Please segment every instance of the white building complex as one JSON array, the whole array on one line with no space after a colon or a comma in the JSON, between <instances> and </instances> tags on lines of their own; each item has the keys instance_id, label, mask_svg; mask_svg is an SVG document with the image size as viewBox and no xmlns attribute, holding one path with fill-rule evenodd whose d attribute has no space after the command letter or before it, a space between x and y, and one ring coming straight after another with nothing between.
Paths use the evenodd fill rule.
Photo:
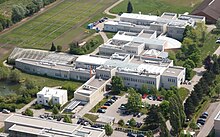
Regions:
<instances>
[{"instance_id":1,"label":"white building complex","mask_svg":"<svg viewBox=\"0 0 220 137\"><path fill-rule=\"evenodd\" d=\"M116 22L106 22L104 28L107 31L113 31L118 33L111 39L99 46L99 55L72 55L64 53L58 53L54 52L30 49L14 48L7 61L15 63L15 67L25 72L34 74L41 75L63 79L82 81L86 82L74 92L74 98L77 102L73 102L67 107L69 111L80 102L92 102L101 96L106 89L106 85L110 83L113 76L120 76L123 80L125 86L140 89L144 83L149 88L153 87L157 89L161 87L168 89L172 86L180 87L181 83L185 81L185 68L173 65L173 61L168 59L168 53L164 50L169 49L181 48L181 43L177 39L181 39L186 25L194 26L199 22L205 23L205 19L204 17L189 15L179 15L172 13L164 13L161 17L138 14L131 14L125 13L120 16L120 21ZM122 28L117 24L122 24L123 28ZM137 31L132 29L140 29Z\"/></svg>"},{"instance_id":2,"label":"white building complex","mask_svg":"<svg viewBox=\"0 0 220 137\"><path fill-rule=\"evenodd\" d=\"M76 124L72 124L61 122L43 119L35 117L31 117L17 114L12 114L11 116L7 118L4 122L5 126L4 128L5 132L10 134L8 135L11 137L104 137L105 133L103 129L89 127Z\"/></svg>"},{"instance_id":3,"label":"white building complex","mask_svg":"<svg viewBox=\"0 0 220 137\"><path fill-rule=\"evenodd\" d=\"M68 100L67 95L67 90L59 89L54 88L44 87L41 91L37 93L37 103L40 104L47 106L50 104L48 104L51 100L52 104L60 104L61 106L65 104L65 102L66 104Z\"/></svg>"},{"instance_id":4,"label":"white building complex","mask_svg":"<svg viewBox=\"0 0 220 137\"><path fill-rule=\"evenodd\" d=\"M164 12L161 16L148 15L144 15L140 13L139 14L133 13L123 13L120 17L118 21L109 21L105 23L104 28L105 31L115 32L122 31L135 32L139 32L143 30L152 30L157 32L157 35L165 35L172 38L179 40L182 40L184 31L186 26L188 25L194 27L196 26L196 23L205 23L205 17L201 16L189 15L180 14L178 17L176 13L168 13Z\"/></svg>"}]
</instances>

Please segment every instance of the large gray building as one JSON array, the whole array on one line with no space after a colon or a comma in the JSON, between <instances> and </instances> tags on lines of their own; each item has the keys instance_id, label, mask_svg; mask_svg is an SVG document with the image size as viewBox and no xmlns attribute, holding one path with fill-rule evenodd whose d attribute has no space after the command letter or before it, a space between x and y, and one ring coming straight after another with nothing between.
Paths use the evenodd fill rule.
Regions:
<instances>
[{"instance_id":1,"label":"large gray building","mask_svg":"<svg viewBox=\"0 0 220 137\"><path fill-rule=\"evenodd\" d=\"M6 133L9 133L9 137L104 137L105 133L103 129L89 127L76 124L72 124L61 122L43 119L35 117L31 117L18 114L12 114L11 116L7 118L4 122L5 126L4 129Z\"/></svg>"},{"instance_id":2,"label":"large gray building","mask_svg":"<svg viewBox=\"0 0 220 137\"><path fill-rule=\"evenodd\" d=\"M157 35L165 34L167 36L178 40L182 40L184 31L186 26L188 25L194 27L195 27L198 22L205 23L205 17L201 16L189 15L185 15L181 14L180 13L179 18L176 13L166 13L166 12L161 15L162 16L147 15L132 13L123 13L120 17L118 21L109 21L104 24L104 30L107 31L113 32L124 31L135 32L139 32L143 30L153 30L157 32Z\"/></svg>"}]
</instances>

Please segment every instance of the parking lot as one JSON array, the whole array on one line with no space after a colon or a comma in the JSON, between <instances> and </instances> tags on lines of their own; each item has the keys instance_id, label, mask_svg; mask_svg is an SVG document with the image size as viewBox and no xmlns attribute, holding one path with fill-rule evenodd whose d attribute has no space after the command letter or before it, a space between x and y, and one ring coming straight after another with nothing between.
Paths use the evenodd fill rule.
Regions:
<instances>
[{"instance_id":1,"label":"parking lot","mask_svg":"<svg viewBox=\"0 0 220 137\"><path fill-rule=\"evenodd\" d=\"M121 119L122 119L126 122L132 118L133 118L137 121L135 122L143 122L143 120L146 116L147 115L143 115L139 117L135 116L137 117L133 117L133 115L132 114L128 115L124 115L120 112L123 110L118 109L121 105L122 104L126 104L128 99L127 97L126 99L126 95L119 97L112 105L107 107L106 112L103 114L101 115L111 116L109 117L114 117L115 119L115 123L116 123ZM150 100L147 98L145 99L142 100L142 101L147 103L151 105L154 104L160 104L160 101L156 101Z\"/></svg>"}]
</instances>

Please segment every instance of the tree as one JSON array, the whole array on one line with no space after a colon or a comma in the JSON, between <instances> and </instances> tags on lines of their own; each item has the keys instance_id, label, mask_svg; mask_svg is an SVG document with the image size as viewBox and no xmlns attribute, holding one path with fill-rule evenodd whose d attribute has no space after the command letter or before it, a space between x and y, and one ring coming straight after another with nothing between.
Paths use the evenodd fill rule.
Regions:
<instances>
[{"instance_id":1,"label":"tree","mask_svg":"<svg viewBox=\"0 0 220 137\"><path fill-rule=\"evenodd\" d=\"M160 128L161 132L160 130L160 137L171 137L169 130L167 128L166 121L162 114L159 112L158 115L160 120L158 121L161 121Z\"/></svg>"},{"instance_id":2,"label":"tree","mask_svg":"<svg viewBox=\"0 0 220 137\"><path fill-rule=\"evenodd\" d=\"M12 22L15 23L16 23L20 21L24 18L26 14L26 9L27 11L26 7L24 7L20 5L13 5L12 10L12 16L11 14Z\"/></svg>"},{"instance_id":3,"label":"tree","mask_svg":"<svg viewBox=\"0 0 220 137\"><path fill-rule=\"evenodd\" d=\"M9 80L12 82L17 83L21 80L21 74L16 70L12 70L9 76Z\"/></svg>"},{"instance_id":4,"label":"tree","mask_svg":"<svg viewBox=\"0 0 220 137\"><path fill-rule=\"evenodd\" d=\"M25 86L27 89L31 89L35 88L35 86L34 82L29 79L26 79L25 82Z\"/></svg>"},{"instance_id":5,"label":"tree","mask_svg":"<svg viewBox=\"0 0 220 137\"><path fill-rule=\"evenodd\" d=\"M120 126L124 126L125 124L123 119L120 119L118 122L118 123Z\"/></svg>"},{"instance_id":6,"label":"tree","mask_svg":"<svg viewBox=\"0 0 220 137\"><path fill-rule=\"evenodd\" d=\"M141 98L140 94L136 92L133 88L129 88L128 91L129 95L127 105L128 110L134 112L139 112L141 108L142 104Z\"/></svg>"},{"instance_id":7,"label":"tree","mask_svg":"<svg viewBox=\"0 0 220 137\"><path fill-rule=\"evenodd\" d=\"M57 48L57 52L61 52L62 50L62 46L58 45Z\"/></svg>"},{"instance_id":8,"label":"tree","mask_svg":"<svg viewBox=\"0 0 220 137\"><path fill-rule=\"evenodd\" d=\"M106 124L104 128L105 129L105 133L107 136L111 136L113 132L113 131L112 127L108 124Z\"/></svg>"},{"instance_id":9,"label":"tree","mask_svg":"<svg viewBox=\"0 0 220 137\"><path fill-rule=\"evenodd\" d=\"M56 115L57 114L59 113L59 110L56 105L55 105L52 110L52 113Z\"/></svg>"},{"instance_id":10,"label":"tree","mask_svg":"<svg viewBox=\"0 0 220 137\"><path fill-rule=\"evenodd\" d=\"M113 76L111 82L112 87L112 91L117 94L120 94L120 92L124 87L123 81L121 77L117 76Z\"/></svg>"},{"instance_id":11,"label":"tree","mask_svg":"<svg viewBox=\"0 0 220 137\"><path fill-rule=\"evenodd\" d=\"M129 1L127 7L127 13L132 13L133 11L133 7L131 3L131 1Z\"/></svg>"},{"instance_id":12,"label":"tree","mask_svg":"<svg viewBox=\"0 0 220 137\"><path fill-rule=\"evenodd\" d=\"M220 29L220 17L216 22L216 28L219 29Z\"/></svg>"},{"instance_id":13,"label":"tree","mask_svg":"<svg viewBox=\"0 0 220 137\"><path fill-rule=\"evenodd\" d=\"M160 104L160 108L161 112L163 115L165 119L169 119L169 114L170 116L169 111L170 113L169 106L169 101L165 100L161 102L163 103Z\"/></svg>"},{"instance_id":14,"label":"tree","mask_svg":"<svg viewBox=\"0 0 220 137\"><path fill-rule=\"evenodd\" d=\"M52 45L50 51L56 51L56 47L54 43L52 41Z\"/></svg>"},{"instance_id":15,"label":"tree","mask_svg":"<svg viewBox=\"0 0 220 137\"><path fill-rule=\"evenodd\" d=\"M141 88L140 93L143 94L148 93L148 85L147 84L143 84Z\"/></svg>"},{"instance_id":16,"label":"tree","mask_svg":"<svg viewBox=\"0 0 220 137\"><path fill-rule=\"evenodd\" d=\"M154 105L152 105L149 110L147 114L147 116L144 120L144 123L147 129L149 130L153 130L157 129L160 125L161 122L159 116L159 110L158 106Z\"/></svg>"},{"instance_id":17,"label":"tree","mask_svg":"<svg viewBox=\"0 0 220 137\"><path fill-rule=\"evenodd\" d=\"M69 115L65 115L64 118L63 122L70 123L72 123L72 121Z\"/></svg>"},{"instance_id":18,"label":"tree","mask_svg":"<svg viewBox=\"0 0 220 137\"><path fill-rule=\"evenodd\" d=\"M9 73L10 73L9 69L5 67L0 67L0 80L5 80L9 77Z\"/></svg>"},{"instance_id":19,"label":"tree","mask_svg":"<svg viewBox=\"0 0 220 137\"><path fill-rule=\"evenodd\" d=\"M194 62L195 61L190 60L192 59L187 59L184 63L183 65L184 67L188 65L192 68L192 69L196 67L196 66Z\"/></svg>"},{"instance_id":20,"label":"tree","mask_svg":"<svg viewBox=\"0 0 220 137\"><path fill-rule=\"evenodd\" d=\"M131 118L129 122L129 124L131 127L135 127L136 126L136 122L134 118Z\"/></svg>"},{"instance_id":21,"label":"tree","mask_svg":"<svg viewBox=\"0 0 220 137\"><path fill-rule=\"evenodd\" d=\"M23 113L23 115L30 116L34 117L33 116L33 111L31 109L27 108Z\"/></svg>"}]
</instances>

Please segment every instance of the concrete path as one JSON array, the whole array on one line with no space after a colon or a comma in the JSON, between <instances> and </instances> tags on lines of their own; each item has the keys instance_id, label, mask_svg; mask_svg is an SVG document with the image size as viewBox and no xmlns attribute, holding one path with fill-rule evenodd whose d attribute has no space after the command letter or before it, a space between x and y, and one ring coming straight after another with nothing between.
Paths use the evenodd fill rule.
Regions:
<instances>
[{"instance_id":1,"label":"concrete path","mask_svg":"<svg viewBox=\"0 0 220 137\"><path fill-rule=\"evenodd\" d=\"M22 108L16 111L16 113L20 113L20 114L28 108L29 108L38 100L36 99L32 100L31 102L27 104Z\"/></svg>"},{"instance_id":2,"label":"concrete path","mask_svg":"<svg viewBox=\"0 0 220 137\"><path fill-rule=\"evenodd\" d=\"M125 0L120 0L118 1L106 9L104 12L105 13L109 15L114 16L117 18L120 16L117 14L110 13L110 10L117 5L123 1Z\"/></svg>"},{"instance_id":3,"label":"concrete path","mask_svg":"<svg viewBox=\"0 0 220 137\"><path fill-rule=\"evenodd\" d=\"M199 137L204 137L208 136L214 125L214 119L220 110L220 103L218 102L214 102L216 103L212 103L209 107L207 111L209 113L209 117L206 122L205 124L201 129L198 135L196 136Z\"/></svg>"}]
</instances>

